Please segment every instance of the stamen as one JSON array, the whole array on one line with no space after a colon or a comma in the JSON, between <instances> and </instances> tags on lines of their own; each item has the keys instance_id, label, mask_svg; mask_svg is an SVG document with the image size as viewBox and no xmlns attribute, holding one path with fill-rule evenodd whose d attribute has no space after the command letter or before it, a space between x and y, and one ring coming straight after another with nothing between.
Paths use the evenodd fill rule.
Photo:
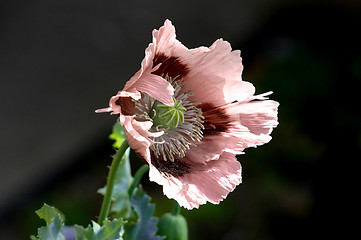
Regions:
<instances>
[{"instance_id":1,"label":"stamen","mask_svg":"<svg viewBox=\"0 0 361 240\"><path fill-rule=\"evenodd\" d=\"M186 152L191 146L195 146L197 142L200 142L203 137L202 130L204 128L202 124L203 122L203 117L201 109L197 108L194 103L190 100L191 92L187 91L183 92L183 88L181 84L182 79L168 77L170 76L165 74L164 78L171 83L175 90L174 96L176 100L181 101L183 106L186 110L184 113L184 122L180 124L174 129L169 129L160 137L164 140L164 144L154 143L150 148L154 152L156 157L162 157L164 161L169 160L173 162L175 158L173 157L182 158L185 156ZM159 142L157 138L153 138L157 142Z\"/></svg>"},{"instance_id":2,"label":"stamen","mask_svg":"<svg viewBox=\"0 0 361 240\"><path fill-rule=\"evenodd\" d=\"M159 132L164 131L164 135L149 137L154 143L149 147L153 151L153 156L158 159L157 161L167 161L174 162L178 159L183 158L190 147L195 145L200 142L203 137L203 119L202 110L195 105L198 105L191 100L192 93L188 91L183 91L182 79L178 77L173 78L168 75L162 75L162 77L168 81L172 85L175 90L174 95L175 102L180 103L185 110L183 113L183 122L181 122L173 129L168 128L166 129L162 128L156 124L149 130L152 132ZM135 107L137 110L135 119L139 121L153 121L152 117L154 114L152 107L156 100L151 97L146 93L142 93L141 99L135 102Z\"/></svg>"},{"instance_id":3,"label":"stamen","mask_svg":"<svg viewBox=\"0 0 361 240\"><path fill-rule=\"evenodd\" d=\"M140 100L136 100L132 99L132 100L135 104L136 111L137 110L139 111L134 115L136 115L135 119L138 121L152 121L152 120L149 115L149 113L153 104L155 100L155 99L149 96L148 94L141 92L141 98Z\"/></svg>"}]
</instances>

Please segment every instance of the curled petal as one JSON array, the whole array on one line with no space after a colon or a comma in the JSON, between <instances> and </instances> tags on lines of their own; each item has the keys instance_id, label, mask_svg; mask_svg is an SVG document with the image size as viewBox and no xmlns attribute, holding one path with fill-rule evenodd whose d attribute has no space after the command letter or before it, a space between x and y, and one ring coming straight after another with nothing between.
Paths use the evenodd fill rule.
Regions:
<instances>
[{"instance_id":1,"label":"curled petal","mask_svg":"<svg viewBox=\"0 0 361 240\"><path fill-rule=\"evenodd\" d=\"M148 129L149 130L152 125L152 122L148 121L143 122L139 122L134 119L134 116L121 116L119 119L124 129L129 146L137 153L142 157L145 159L149 159L150 157L149 146L153 143L148 139L149 133Z\"/></svg>"},{"instance_id":2,"label":"curled petal","mask_svg":"<svg viewBox=\"0 0 361 240\"><path fill-rule=\"evenodd\" d=\"M173 105L173 99L172 97L174 93L174 89L170 83L168 81L161 77L153 74L147 73L146 73L136 82L131 86L139 91L147 93L147 94L161 102L167 105Z\"/></svg>"},{"instance_id":3,"label":"curled petal","mask_svg":"<svg viewBox=\"0 0 361 240\"><path fill-rule=\"evenodd\" d=\"M106 107L108 108L104 108L95 110L96 113L101 113L108 112L112 111L112 108L110 107Z\"/></svg>"}]
</instances>

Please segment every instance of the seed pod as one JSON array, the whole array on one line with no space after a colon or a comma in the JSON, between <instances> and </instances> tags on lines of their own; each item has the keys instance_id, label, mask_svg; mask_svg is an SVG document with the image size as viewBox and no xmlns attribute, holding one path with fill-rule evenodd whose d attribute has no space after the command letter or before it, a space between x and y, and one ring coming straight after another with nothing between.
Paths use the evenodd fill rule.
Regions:
<instances>
[{"instance_id":1,"label":"seed pod","mask_svg":"<svg viewBox=\"0 0 361 240\"><path fill-rule=\"evenodd\" d=\"M184 122L184 115L183 115L186 110L187 109L182 106L182 102L173 98L174 102L174 106L169 106L162 103L158 101L155 101L152 107L152 109L150 113L150 117L152 117L154 125L159 127L160 128L168 129L172 129L176 128L179 124Z\"/></svg>"},{"instance_id":2,"label":"seed pod","mask_svg":"<svg viewBox=\"0 0 361 240\"><path fill-rule=\"evenodd\" d=\"M178 214L174 214L166 213L160 219L158 225L158 231L157 235L164 236L166 237L165 240L188 240L188 229L186 220L182 215Z\"/></svg>"}]
</instances>

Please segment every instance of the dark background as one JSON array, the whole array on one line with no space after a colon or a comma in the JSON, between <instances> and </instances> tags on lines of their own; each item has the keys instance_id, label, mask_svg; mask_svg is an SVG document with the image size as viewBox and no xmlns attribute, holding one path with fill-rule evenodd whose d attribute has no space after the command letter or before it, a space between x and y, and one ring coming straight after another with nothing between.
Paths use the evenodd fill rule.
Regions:
<instances>
[{"instance_id":1,"label":"dark background","mask_svg":"<svg viewBox=\"0 0 361 240\"><path fill-rule=\"evenodd\" d=\"M89 224L98 214L102 198L96 190L104 185L113 150L107 137L116 118L107 114L94 114L95 109L107 106L110 96L122 89L123 85L139 68L146 47L151 40L151 31L161 26L168 17L176 27L178 39L188 47L210 46L218 37L230 41L234 49L241 49L245 68L243 78L256 86L257 94L273 90L271 98L280 102L279 125L272 134L273 141L256 149L247 149L246 154L238 157L243 167L243 183L219 205L208 204L192 211L182 210L188 220L191 239L265 239L321 239L341 233L344 238L352 229L351 219L346 214L357 216L352 207L358 187L352 187L358 180L357 162L360 158L361 138L359 85L361 77L361 39L360 35L361 5L359 1L288 1L282 0L226 1L151 1L81 0L25 1L3 0L0 4L0 154L0 239L28 239L42 223L34 213L45 202L58 208L67 216L67 224ZM147 191L157 205L155 213L159 216L170 209L171 202L161 195L161 188L145 178L143 182ZM135 169L141 163L134 157L132 164Z\"/></svg>"}]
</instances>

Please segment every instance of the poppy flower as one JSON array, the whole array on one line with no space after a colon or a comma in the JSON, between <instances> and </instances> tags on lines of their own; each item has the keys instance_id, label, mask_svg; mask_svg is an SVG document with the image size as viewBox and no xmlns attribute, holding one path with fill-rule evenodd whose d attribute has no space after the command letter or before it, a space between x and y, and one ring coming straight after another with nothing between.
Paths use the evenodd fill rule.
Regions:
<instances>
[{"instance_id":1,"label":"poppy flower","mask_svg":"<svg viewBox=\"0 0 361 240\"><path fill-rule=\"evenodd\" d=\"M153 31L153 40L146 49L140 70L126 83L123 89L110 99L109 107L96 111L119 114L119 121L124 128L129 145L143 161L149 164L150 169L149 174L150 180L162 185L164 194L169 198L174 199L182 206L188 209L196 208L207 202L218 204L241 182L241 165L236 158L236 154L242 154L246 148L259 146L270 141L272 129L277 126L277 113L278 103L266 98L271 92L255 96L255 86L241 78L243 67L239 49L233 52L229 43L221 39L217 40L209 47L201 47L189 49L176 39L175 28L167 19L161 29Z\"/></svg>"}]
</instances>

